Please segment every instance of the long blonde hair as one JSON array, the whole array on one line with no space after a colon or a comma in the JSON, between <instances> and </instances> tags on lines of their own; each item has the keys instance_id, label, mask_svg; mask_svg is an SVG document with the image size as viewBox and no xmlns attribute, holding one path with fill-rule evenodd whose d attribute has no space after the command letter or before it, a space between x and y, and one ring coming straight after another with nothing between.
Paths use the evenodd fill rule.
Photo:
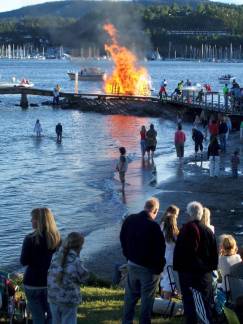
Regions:
<instances>
[{"instance_id":1,"label":"long blonde hair","mask_svg":"<svg viewBox=\"0 0 243 324\"><path fill-rule=\"evenodd\" d=\"M180 209L175 205L170 205L165 212L162 218L161 224L163 232L164 233L166 242L175 242L177 237L179 233L179 230L177 224L177 220L179 213Z\"/></svg>"},{"instance_id":2,"label":"long blonde hair","mask_svg":"<svg viewBox=\"0 0 243 324\"><path fill-rule=\"evenodd\" d=\"M224 234L220 236L220 255L225 256L230 256L236 254L238 250L237 244L235 238L231 235Z\"/></svg>"},{"instance_id":3,"label":"long blonde hair","mask_svg":"<svg viewBox=\"0 0 243 324\"><path fill-rule=\"evenodd\" d=\"M63 248L61 253L62 253L60 261L60 265L63 270L59 272L56 278L56 280L58 284L62 284L64 275L64 269L67 261L67 257L70 251L71 250L80 251L84 243L84 237L81 233L75 232L71 232L64 241L63 244Z\"/></svg>"},{"instance_id":4,"label":"long blonde hair","mask_svg":"<svg viewBox=\"0 0 243 324\"><path fill-rule=\"evenodd\" d=\"M52 250L56 249L59 245L61 240L59 231L58 230L55 221L54 217L50 209L45 207L43 208L39 208L33 209L31 213L32 219L36 221L36 228L34 233L35 241L38 245L40 241L40 237L44 236L45 234L48 249Z\"/></svg>"},{"instance_id":5,"label":"long blonde hair","mask_svg":"<svg viewBox=\"0 0 243 324\"><path fill-rule=\"evenodd\" d=\"M203 209L203 214L201 220L201 221L205 226L210 227L211 223L210 225L210 219L211 213L209 209L205 207Z\"/></svg>"}]
</instances>

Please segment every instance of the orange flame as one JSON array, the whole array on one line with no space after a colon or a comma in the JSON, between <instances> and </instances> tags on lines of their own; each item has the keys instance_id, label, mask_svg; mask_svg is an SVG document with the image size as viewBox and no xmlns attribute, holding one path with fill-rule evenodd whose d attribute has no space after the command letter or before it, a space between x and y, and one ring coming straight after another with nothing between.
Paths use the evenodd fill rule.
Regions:
<instances>
[{"instance_id":1,"label":"orange flame","mask_svg":"<svg viewBox=\"0 0 243 324\"><path fill-rule=\"evenodd\" d=\"M111 38L111 44L105 44L105 50L110 54L112 59L114 63L114 68L112 74L107 76L105 83L105 92L109 94L114 94L137 95L147 96L151 95L150 90L149 75L147 71L144 67L139 67L136 56L128 49L124 46L120 46L117 40L117 31L112 24L105 24L103 27L106 32L108 33Z\"/></svg>"}]
</instances>

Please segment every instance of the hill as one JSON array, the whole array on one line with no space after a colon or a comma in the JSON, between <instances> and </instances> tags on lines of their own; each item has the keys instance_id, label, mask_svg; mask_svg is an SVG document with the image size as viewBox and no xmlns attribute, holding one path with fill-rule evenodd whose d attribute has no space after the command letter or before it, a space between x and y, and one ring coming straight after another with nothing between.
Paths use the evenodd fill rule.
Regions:
<instances>
[{"instance_id":1,"label":"hill","mask_svg":"<svg viewBox=\"0 0 243 324\"><path fill-rule=\"evenodd\" d=\"M12 19L14 18L19 19L25 17L40 17L49 15L61 17L78 18L86 14L91 11L95 8L99 8L101 10L106 7L106 3L112 1L96 1L74 0L68 0L64 1L47 2L43 4L27 6L20 9L7 12L0 13L0 19ZM168 5L172 5L176 3L179 5L189 5L194 7L201 3L206 3L210 0L153 0L135 0L134 2L126 1L121 1L121 6L129 7L136 3L148 5L155 4ZM119 4L119 0L115 2Z\"/></svg>"},{"instance_id":2,"label":"hill","mask_svg":"<svg viewBox=\"0 0 243 324\"><path fill-rule=\"evenodd\" d=\"M107 36L103 29L103 25L108 22L114 24L121 36L120 42L125 45L139 52L143 55L150 50L158 49L161 55L165 57L183 57L187 58L204 57L221 57L221 59L232 57L239 58L243 57L243 6L228 5L205 1L190 0L193 5L187 4L182 0L183 5L176 4L163 4L145 1L132 2L68 0L70 1L53 2L24 8L6 13L0 14L0 44L8 45L13 43L18 46L28 45L30 47L40 47L63 46L76 55L90 56L91 50L94 56L104 55L104 44L107 40ZM170 0L160 0L170 3Z\"/></svg>"}]
</instances>

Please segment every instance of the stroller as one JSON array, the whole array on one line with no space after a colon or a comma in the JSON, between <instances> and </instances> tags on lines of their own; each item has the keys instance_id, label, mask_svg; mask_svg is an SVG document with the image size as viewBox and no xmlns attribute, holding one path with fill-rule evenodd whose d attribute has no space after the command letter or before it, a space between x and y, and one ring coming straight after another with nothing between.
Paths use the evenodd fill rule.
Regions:
<instances>
[{"instance_id":1,"label":"stroller","mask_svg":"<svg viewBox=\"0 0 243 324\"><path fill-rule=\"evenodd\" d=\"M16 286L10 278L9 273L0 270L0 318L6 320L6 322L10 324L15 323L23 323L27 320L26 309L26 302L17 285Z\"/></svg>"}]
</instances>

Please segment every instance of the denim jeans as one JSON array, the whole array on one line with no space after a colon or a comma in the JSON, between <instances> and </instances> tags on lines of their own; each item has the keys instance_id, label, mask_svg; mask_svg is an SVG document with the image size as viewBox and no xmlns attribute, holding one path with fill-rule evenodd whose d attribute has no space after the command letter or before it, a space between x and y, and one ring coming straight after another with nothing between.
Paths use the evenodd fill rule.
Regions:
<instances>
[{"instance_id":1,"label":"denim jeans","mask_svg":"<svg viewBox=\"0 0 243 324\"><path fill-rule=\"evenodd\" d=\"M220 145L223 152L225 153L226 151L226 134L220 134L219 137L220 141Z\"/></svg>"},{"instance_id":2,"label":"denim jeans","mask_svg":"<svg viewBox=\"0 0 243 324\"><path fill-rule=\"evenodd\" d=\"M139 324L151 324L151 315L154 301L155 293L159 283L160 275L155 275L148 268L132 265L128 265L128 272L125 290L125 299L123 317L122 324L132 324L136 305L137 301L141 298L141 306Z\"/></svg>"},{"instance_id":3,"label":"denim jeans","mask_svg":"<svg viewBox=\"0 0 243 324\"><path fill-rule=\"evenodd\" d=\"M238 178L238 169L236 168L232 168L232 177L234 178Z\"/></svg>"},{"instance_id":4,"label":"denim jeans","mask_svg":"<svg viewBox=\"0 0 243 324\"><path fill-rule=\"evenodd\" d=\"M63 305L59 305L52 303L50 303L50 307L52 315L52 324L76 324L77 322L77 306L71 307L70 307Z\"/></svg>"},{"instance_id":5,"label":"denim jeans","mask_svg":"<svg viewBox=\"0 0 243 324\"><path fill-rule=\"evenodd\" d=\"M25 292L27 299L27 304L30 311L32 315L33 323L34 324L51 324L51 314L49 306L47 299L47 288L33 289L29 289L25 287Z\"/></svg>"}]
</instances>

